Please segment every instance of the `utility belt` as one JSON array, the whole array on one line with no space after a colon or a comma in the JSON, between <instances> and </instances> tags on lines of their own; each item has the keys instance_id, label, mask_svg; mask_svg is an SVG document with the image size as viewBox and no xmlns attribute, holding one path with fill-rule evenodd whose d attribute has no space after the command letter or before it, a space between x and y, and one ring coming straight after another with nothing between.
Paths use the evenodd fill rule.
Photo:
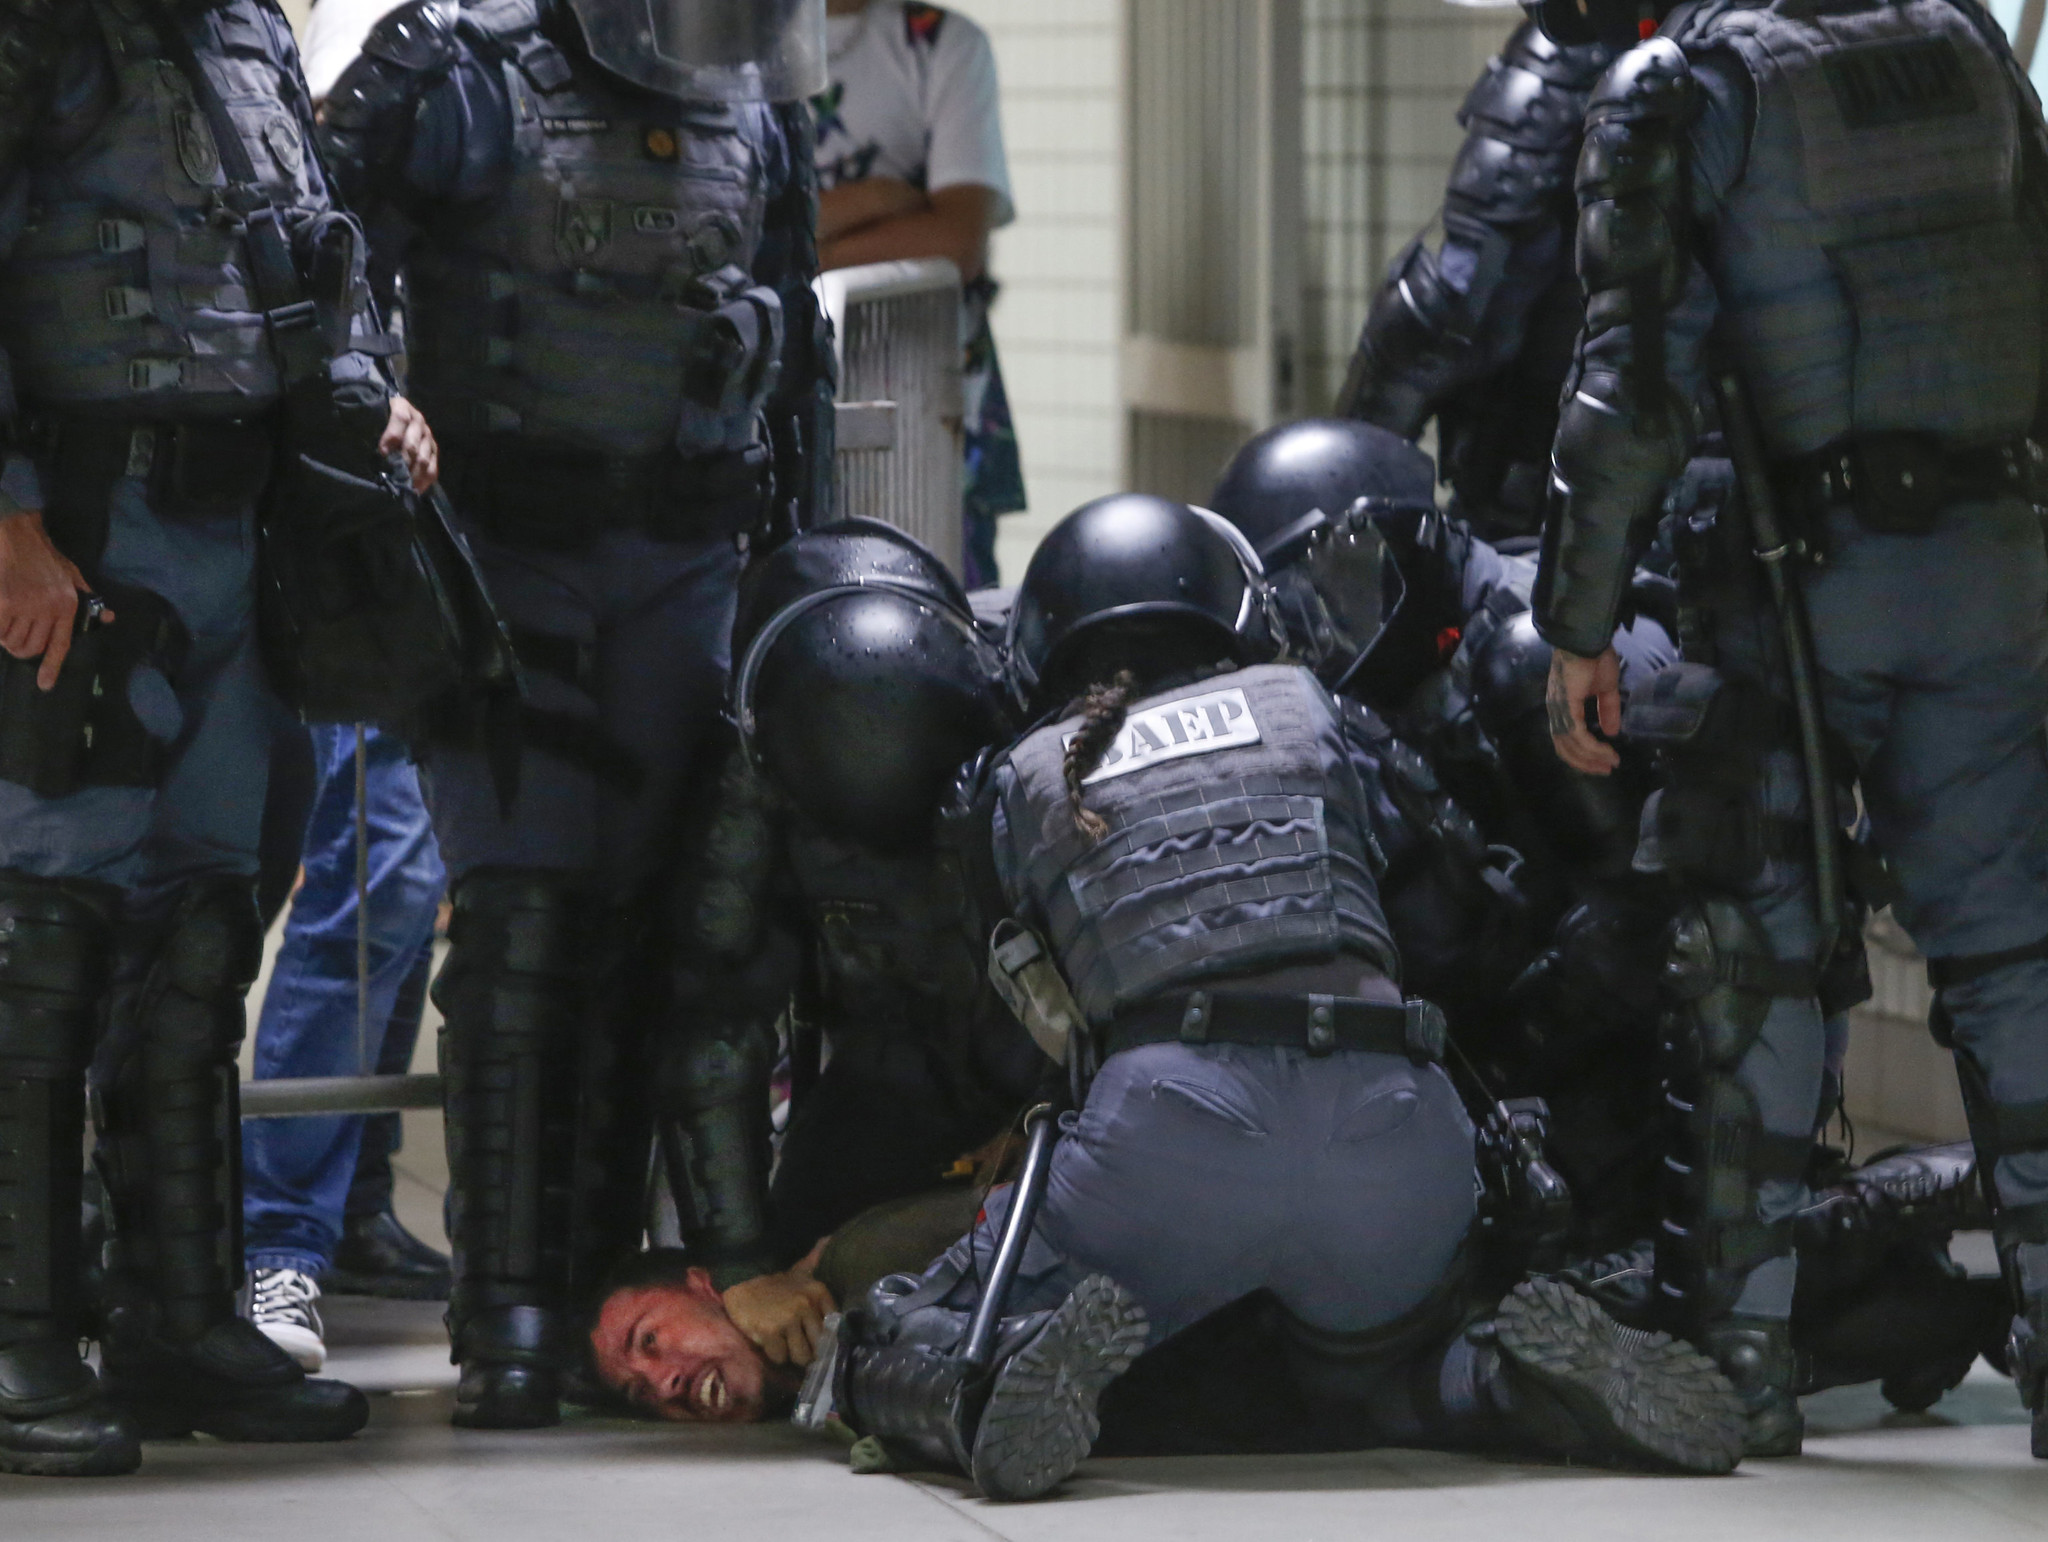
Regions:
<instances>
[{"instance_id":1,"label":"utility belt","mask_svg":"<svg viewBox=\"0 0 2048 1542\"><path fill-rule=\"evenodd\" d=\"M23 414L18 429L21 446L36 463L45 502L46 525L55 543L80 566L96 565L106 543L109 499L115 482L129 477L143 482L152 511L166 519L200 521L232 517L252 510L271 481L278 438L278 421L271 413L242 418L168 420L92 414L76 410L32 408Z\"/></svg>"},{"instance_id":2,"label":"utility belt","mask_svg":"<svg viewBox=\"0 0 2048 1542\"><path fill-rule=\"evenodd\" d=\"M1847 506L1868 531L1883 534L1923 535L1931 532L1941 511L1955 503L2015 496L2038 501L2048 489L2048 470L2042 446L2025 438L1969 449L1948 448L1938 436L1905 431L1854 436L1780 465L1773 469L1773 480L1785 512L1804 526L1811 547L1825 549L1815 538L1830 509Z\"/></svg>"},{"instance_id":3,"label":"utility belt","mask_svg":"<svg viewBox=\"0 0 2048 1542\"><path fill-rule=\"evenodd\" d=\"M507 544L565 551L587 550L607 531L636 530L659 542L690 542L738 538L763 526L773 493L767 446L688 458L667 450L640 457L619 457L528 439L505 436L461 441L442 447L443 478L458 509L495 539Z\"/></svg>"},{"instance_id":4,"label":"utility belt","mask_svg":"<svg viewBox=\"0 0 2048 1542\"><path fill-rule=\"evenodd\" d=\"M1118 1015L1101 1034L1103 1057L1144 1045L1169 1042L1299 1048L1318 1058L1342 1050L1407 1056L1417 1064L1440 1063L1446 1053L1447 1029L1443 1012L1430 1002L1413 999L1399 1005L1329 995L1194 990L1184 996L1147 1003Z\"/></svg>"}]
</instances>

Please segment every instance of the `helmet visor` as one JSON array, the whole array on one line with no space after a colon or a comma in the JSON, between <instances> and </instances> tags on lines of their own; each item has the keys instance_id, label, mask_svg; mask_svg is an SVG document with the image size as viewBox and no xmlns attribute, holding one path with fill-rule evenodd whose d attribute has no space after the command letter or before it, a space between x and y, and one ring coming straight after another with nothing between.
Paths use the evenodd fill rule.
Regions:
<instances>
[{"instance_id":1,"label":"helmet visor","mask_svg":"<svg viewBox=\"0 0 2048 1542\"><path fill-rule=\"evenodd\" d=\"M1289 567L1307 582L1320 602L1321 618L1330 635L1318 638L1318 652L1347 664L1372 643L1384 623L1385 541L1367 513L1367 500L1362 500L1339 519L1323 522L1307 539L1304 549Z\"/></svg>"},{"instance_id":2,"label":"helmet visor","mask_svg":"<svg viewBox=\"0 0 2048 1542\"><path fill-rule=\"evenodd\" d=\"M694 101L795 101L818 94L826 85L824 0L570 0L595 63L636 85L676 98Z\"/></svg>"}]
</instances>

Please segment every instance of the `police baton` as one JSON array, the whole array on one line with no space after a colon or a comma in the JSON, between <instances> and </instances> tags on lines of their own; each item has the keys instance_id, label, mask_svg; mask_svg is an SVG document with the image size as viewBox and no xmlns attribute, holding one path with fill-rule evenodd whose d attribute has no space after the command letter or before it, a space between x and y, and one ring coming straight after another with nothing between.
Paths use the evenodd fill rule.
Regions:
<instances>
[{"instance_id":1,"label":"police baton","mask_svg":"<svg viewBox=\"0 0 2048 1542\"><path fill-rule=\"evenodd\" d=\"M1819 930L1818 966L1825 970L1839 942L1844 903L1833 780L1829 773L1811 632L1803 594L1786 566L1787 558L1804 554L1803 544L1795 551L1780 523L1755 407L1738 372L1729 367L1715 373L1724 431L1748 516L1754 552L1765 572L1780 629L1798 729L1815 860L1815 900Z\"/></svg>"}]
</instances>

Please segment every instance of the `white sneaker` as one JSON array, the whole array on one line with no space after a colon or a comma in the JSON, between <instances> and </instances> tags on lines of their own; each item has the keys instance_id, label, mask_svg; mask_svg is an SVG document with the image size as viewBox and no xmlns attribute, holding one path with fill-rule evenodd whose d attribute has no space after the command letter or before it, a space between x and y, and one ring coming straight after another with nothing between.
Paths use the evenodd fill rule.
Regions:
<instances>
[{"instance_id":1,"label":"white sneaker","mask_svg":"<svg viewBox=\"0 0 2048 1542\"><path fill-rule=\"evenodd\" d=\"M250 1317L253 1324L309 1373L320 1371L326 1358L323 1323L315 1304L321 1292L314 1278L291 1268L263 1269L252 1271Z\"/></svg>"}]
</instances>

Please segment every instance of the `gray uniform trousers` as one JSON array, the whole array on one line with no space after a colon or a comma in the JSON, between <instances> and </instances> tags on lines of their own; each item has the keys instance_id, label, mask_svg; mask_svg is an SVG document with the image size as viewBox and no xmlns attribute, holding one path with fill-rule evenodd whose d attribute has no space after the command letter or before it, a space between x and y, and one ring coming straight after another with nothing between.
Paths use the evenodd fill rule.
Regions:
<instances>
[{"instance_id":1,"label":"gray uniform trousers","mask_svg":"<svg viewBox=\"0 0 2048 1542\"><path fill-rule=\"evenodd\" d=\"M2041 522L2025 502L1953 506L1924 536L1874 534L1843 510L1828 519L1833 552L1824 566L1804 572L1827 722L1854 758L1875 842L1904 889L1894 913L1921 950L1933 959L2002 951L2048 938L2048 559ZM2012 964L1945 993L1958 1053L1975 1057L1999 1102L2048 1100L2048 960ZM1802 1135L1813 1128L1823 1071L1824 1033L1816 1002L1779 997L1739 1071L1773 1134ZM1746 894L1782 959L1810 958L1817 943L1809 863L1773 860ZM1775 657L1775 620L1762 612L1720 621L1721 665L1730 674L1773 680L1761 661ZM2002 1158L1994 1174L2002 1202L2012 1207L2048 1201L2048 1152ZM1794 1264L1785 1258L1754 1271L1735 1310L1768 1317L1789 1315ZM1803 818L1803 786L1795 756L1777 751L1766 758L1765 812ZM1772 1181L1759 1196L1760 1220L1789 1217L1806 1199L1803 1185Z\"/></svg>"},{"instance_id":2,"label":"gray uniform trousers","mask_svg":"<svg viewBox=\"0 0 2048 1542\"><path fill-rule=\"evenodd\" d=\"M634 531L607 531L588 550L558 551L499 542L472 526L467 532L495 602L512 628L568 639L595 651L594 695L553 674L528 671L529 700L535 708L589 719L613 745L628 752L641 775L632 789L602 778L593 769L529 747L522 759L520 790L509 820L502 817L484 758L475 750L435 748L423 767L422 782L452 886L477 867L536 867L596 876L602 898L621 903L642 893L671 847L680 794L725 693L740 557L730 539L662 543Z\"/></svg>"},{"instance_id":3,"label":"gray uniform trousers","mask_svg":"<svg viewBox=\"0 0 2048 1542\"><path fill-rule=\"evenodd\" d=\"M167 599L190 634L190 647L175 681L144 665L132 673L129 696L146 728L172 746L165 773L158 787L86 787L66 797L45 800L18 784L0 782L0 866L39 876L100 880L131 891L130 904L146 913L163 905L179 885L199 875L254 875L271 742L284 712L266 679L258 648L255 621L255 510L210 520L164 518L152 509L139 479L116 481L110 496L109 536L97 573L107 581L145 588Z\"/></svg>"},{"instance_id":4,"label":"gray uniform trousers","mask_svg":"<svg viewBox=\"0 0 2048 1542\"><path fill-rule=\"evenodd\" d=\"M1477 1210L1472 1128L1454 1088L1443 1071L1379 1053L1341 1052L1319 1059L1289 1048L1163 1043L1114 1054L1100 1069L1083 1109L1063 1119L1046 1195L1006 1313L1021 1314L1055 1306L1086 1276L1105 1272L1134 1294L1147 1311L1154 1346L1231 1302L1267 1288L1300 1323L1328 1335L1364 1334L1402 1318L1432 1298L1454 1272ZM992 1258L1007 1196L990 1200L985 1220L929 1268L915 1300L957 1312L973 1306Z\"/></svg>"}]
</instances>

